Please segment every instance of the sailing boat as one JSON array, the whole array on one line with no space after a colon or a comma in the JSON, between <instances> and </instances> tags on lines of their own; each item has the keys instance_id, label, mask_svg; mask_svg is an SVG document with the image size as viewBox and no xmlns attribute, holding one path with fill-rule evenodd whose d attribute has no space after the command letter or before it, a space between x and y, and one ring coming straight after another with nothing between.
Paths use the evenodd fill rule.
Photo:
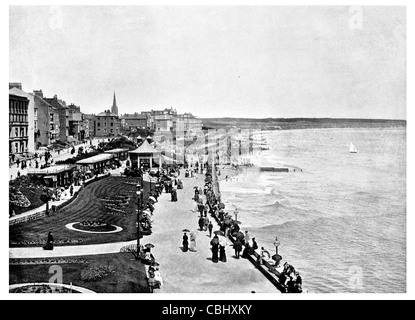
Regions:
<instances>
[{"instance_id":1,"label":"sailing boat","mask_svg":"<svg viewBox=\"0 0 415 320\"><path fill-rule=\"evenodd\" d=\"M350 143L350 145L349 152L352 153L357 153L357 149L356 148L353 144L354 143Z\"/></svg>"}]
</instances>

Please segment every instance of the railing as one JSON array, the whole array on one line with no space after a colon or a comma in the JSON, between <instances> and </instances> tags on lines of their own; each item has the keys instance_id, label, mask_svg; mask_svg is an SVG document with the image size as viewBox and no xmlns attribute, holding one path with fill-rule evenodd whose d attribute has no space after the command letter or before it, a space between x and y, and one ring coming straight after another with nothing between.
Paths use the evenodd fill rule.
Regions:
<instances>
[{"instance_id":1,"label":"railing","mask_svg":"<svg viewBox=\"0 0 415 320\"><path fill-rule=\"evenodd\" d=\"M280 274L273 265L266 261L260 258L260 256L257 252L253 251L253 253L247 255L247 259L282 293L286 293L285 287L281 284L279 280ZM212 183L213 191L217 199L221 198L220 197L220 189L216 171L214 163L212 166ZM212 214L212 215L220 227L222 227L222 223L216 213ZM228 236L232 243L235 243L236 239L230 234Z\"/></svg>"}]
</instances>

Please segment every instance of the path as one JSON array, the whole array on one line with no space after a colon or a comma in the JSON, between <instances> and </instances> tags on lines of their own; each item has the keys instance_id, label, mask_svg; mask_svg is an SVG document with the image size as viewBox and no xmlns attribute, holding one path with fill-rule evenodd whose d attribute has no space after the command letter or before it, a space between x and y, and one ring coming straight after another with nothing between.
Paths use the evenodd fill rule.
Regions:
<instances>
[{"instance_id":1,"label":"path","mask_svg":"<svg viewBox=\"0 0 415 320\"><path fill-rule=\"evenodd\" d=\"M159 264L164 283L161 289L154 292L167 293L250 293L254 291L258 293L280 293L248 260L233 258L234 250L230 245L226 249L228 263L220 262L216 264L211 261L210 239L207 232L197 230L197 252L190 252L183 253L180 248L182 244L183 229L194 231L198 229L198 212L192 212L193 206L193 186L204 186L204 180L201 175L200 178L184 179L184 190L178 190L179 201L175 203L170 202L170 196L166 194L161 195L154 215L153 234L144 238L145 243L150 242L156 246L152 251ZM216 222L212 219L214 230L218 229Z\"/></svg>"},{"instance_id":2,"label":"path","mask_svg":"<svg viewBox=\"0 0 415 320\"><path fill-rule=\"evenodd\" d=\"M80 256L93 255L104 254L119 253L121 248L124 246L136 243L136 240L128 242L121 242L104 244L92 245L68 246L55 246L54 251L45 251L42 247L20 248L9 248L9 258L12 259L37 258L44 258L65 257Z\"/></svg>"}]
</instances>

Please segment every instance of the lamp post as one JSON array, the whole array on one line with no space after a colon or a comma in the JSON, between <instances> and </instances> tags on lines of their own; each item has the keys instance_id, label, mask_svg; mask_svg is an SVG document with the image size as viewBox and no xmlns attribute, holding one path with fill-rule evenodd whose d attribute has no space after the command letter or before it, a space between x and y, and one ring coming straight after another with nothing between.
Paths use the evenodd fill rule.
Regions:
<instances>
[{"instance_id":1,"label":"lamp post","mask_svg":"<svg viewBox=\"0 0 415 320\"><path fill-rule=\"evenodd\" d=\"M237 207L236 207L234 212L235 216L235 222L239 221L238 220L238 216L239 212Z\"/></svg>"},{"instance_id":2,"label":"lamp post","mask_svg":"<svg viewBox=\"0 0 415 320\"><path fill-rule=\"evenodd\" d=\"M278 237L276 237L274 242L273 243L276 249L276 253L277 257L279 255L278 252L278 248L280 245L281 244L279 240L278 241Z\"/></svg>"},{"instance_id":3,"label":"lamp post","mask_svg":"<svg viewBox=\"0 0 415 320\"><path fill-rule=\"evenodd\" d=\"M137 216L137 258L138 260L138 255L140 248L140 218L142 210L143 194L143 190L140 184L137 184L137 189L138 191L136 192L138 196L138 202L137 207L138 205Z\"/></svg>"}]
</instances>

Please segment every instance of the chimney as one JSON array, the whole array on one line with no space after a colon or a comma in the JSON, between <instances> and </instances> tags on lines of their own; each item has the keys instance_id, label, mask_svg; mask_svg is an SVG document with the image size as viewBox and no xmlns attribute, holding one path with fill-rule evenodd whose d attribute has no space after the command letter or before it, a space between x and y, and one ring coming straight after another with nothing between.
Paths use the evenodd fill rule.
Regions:
<instances>
[{"instance_id":1,"label":"chimney","mask_svg":"<svg viewBox=\"0 0 415 320\"><path fill-rule=\"evenodd\" d=\"M35 95L41 98L45 97L43 95L43 93L41 89L39 90L35 90L33 91Z\"/></svg>"},{"instance_id":2,"label":"chimney","mask_svg":"<svg viewBox=\"0 0 415 320\"><path fill-rule=\"evenodd\" d=\"M9 82L9 90L13 88L16 88L22 90L22 84L17 82Z\"/></svg>"}]
</instances>

